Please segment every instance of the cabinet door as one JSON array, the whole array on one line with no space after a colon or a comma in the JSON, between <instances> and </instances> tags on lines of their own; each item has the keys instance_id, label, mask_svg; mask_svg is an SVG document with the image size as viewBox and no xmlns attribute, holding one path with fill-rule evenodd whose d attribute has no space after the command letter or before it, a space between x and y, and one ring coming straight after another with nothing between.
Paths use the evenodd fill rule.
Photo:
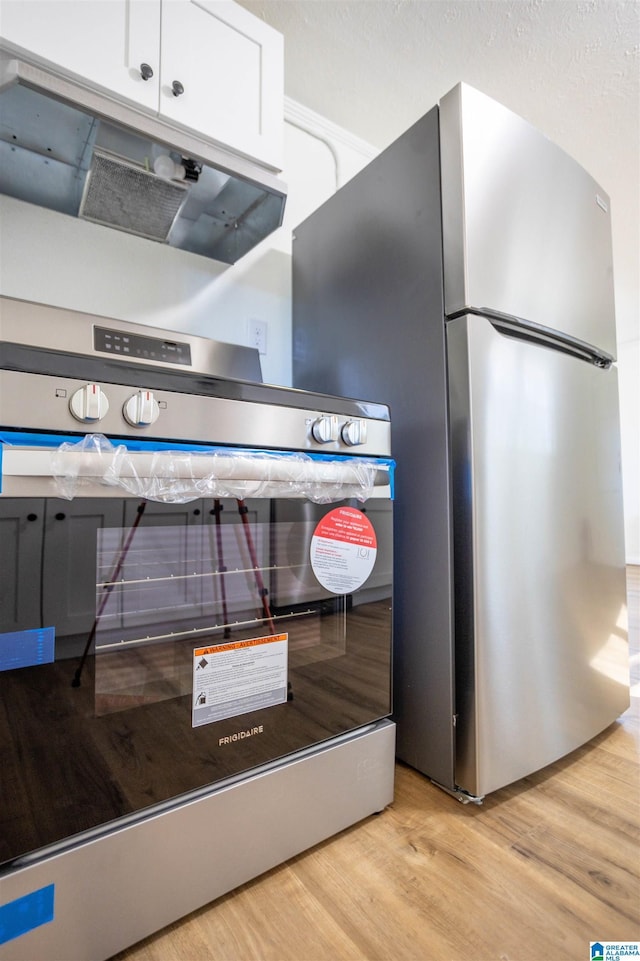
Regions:
<instances>
[{"instance_id":1,"label":"cabinet door","mask_svg":"<svg viewBox=\"0 0 640 961\"><path fill-rule=\"evenodd\" d=\"M0 498L0 633L40 628L41 554L44 508L44 501L40 499Z\"/></svg>"},{"instance_id":2,"label":"cabinet door","mask_svg":"<svg viewBox=\"0 0 640 961\"><path fill-rule=\"evenodd\" d=\"M198 131L203 135L278 170L282 168L283 104L283 39L280 34L231 0L170 0L162 4L162 24L160 110L161 116ZM184 91L176 97L173 83L179 83Z\"/></svg>"},{"instance_id":3,"label":"cabinet door","mask_svg":"<svg viewBox=\"0 0 640 961\"><path fill-rule=\"evenodd\" d=\"M96 613L96 584L97 530L103 527L121 528L123 513L122 501L118 499L79 499L69 502L51 499L47 503L43 555L43 610L44 624L56 626L56 637L74 634L87 635L93 624Z\"/></svg>"},{"instance_id":4,"label":"cabinet door","mask_svg":"<svg viewBox=\"0 0 640 961\"><path fill-rule=\"evenodd\" d=\"M62 73L72 75L132 101L155 112L158 101L160 33L160 0L7 0L2 0L0 19L0 37L3 47L28 59L47 62ZM153 77L144 82L140 68L144 62L153 70Z\"/></svg>"}]
</instances>

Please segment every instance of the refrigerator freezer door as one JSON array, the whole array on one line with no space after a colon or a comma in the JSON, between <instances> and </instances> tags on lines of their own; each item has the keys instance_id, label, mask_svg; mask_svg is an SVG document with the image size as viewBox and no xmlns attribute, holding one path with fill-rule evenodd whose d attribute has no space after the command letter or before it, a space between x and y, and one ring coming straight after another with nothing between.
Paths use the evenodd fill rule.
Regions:
<instances>
[{"instance_id":1,"label":"refrigerator freezer door","mask_svg":"<svg viewBox=\"0 0 640 961\"><path fill-rule=\"evenodd\" d=\"M602 370L566 354L501 334L483 317L461 317L447 324L454 500L454 550L456 573L457 784L472 795L481 796L539 769L581 745L609 725L629 706L629 689L626 602L616 369Z\"/></svg>"},{"instance_id":2,"label":"refrigerator freezer door","mask_svg":"<svg viewBox=\"0 0 640 961\"><path fill-rule=\"evenodd\" d=\"M526 121L470 86L460 84L440 102L445 302L448 317L465 311L496 312L550 328L616 357L610 212L609 197L576 162Z\"/></svg>"}]
</instances>

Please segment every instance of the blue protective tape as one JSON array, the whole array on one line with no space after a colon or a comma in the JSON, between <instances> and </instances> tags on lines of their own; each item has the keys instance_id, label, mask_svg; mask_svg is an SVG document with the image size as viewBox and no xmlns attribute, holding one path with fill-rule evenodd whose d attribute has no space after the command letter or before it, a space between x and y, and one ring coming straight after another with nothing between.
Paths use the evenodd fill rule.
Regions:
<instances>
[{"instance_id":1,"label":"blue protective tape","mask_svg":"<svg viewBox=\"0 0 640 961\"><path fill-rule=\"evenodd\" d=\"M55 627L45 627L12 632L0 633L0 672L49 663L53 663L55 659Z\"/></svg>"},{"instance_id":2,"label":"blue protective tape","mask_svg":"<svg viewBox=\"0 0 640 961\"><path fill-rule=\"evenodd\" d=\"M51 884L10 902L0 906L0 945L21 936L38 927L54 920L54 907L55 885Z\"/></svg>"},{"instance_id":3,"label":"blue protective tape","mask_svg":"<svg viewBox=\"0 0 640 961\"><path fill-rule=\"evenodd\" d=\"M237 452L255 454L266 454L273 456L290 457L293 452L237 447L224 447L212 445L164 442L123 438L112 439L108 437L106 439L115 446L123 446L130 451L146 452L179 450L194 452ZM0 430L0 492L2 473L2 445L55 448L64 443L76 444L82 441L83 436L42 433L34 433ZM304 455L318 461L352 460L357 463L369 458L348 457L327 453L304 451ZM395 461L389 458L373 457L369 460L388 467L391 497L394 498L394 483Z\"/></svg>"}]
</instances>

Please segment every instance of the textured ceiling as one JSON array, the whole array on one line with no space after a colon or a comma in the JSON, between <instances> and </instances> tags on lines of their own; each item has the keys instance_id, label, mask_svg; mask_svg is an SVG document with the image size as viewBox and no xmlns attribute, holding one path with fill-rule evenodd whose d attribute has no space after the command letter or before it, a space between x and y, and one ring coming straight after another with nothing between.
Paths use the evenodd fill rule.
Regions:
<instances>
[{"instance_id":1,"label":"textured ceiling","mask_svg":"<svg viewBox=\"0 0 640 961\"><path fill-rule=\"evenodd\" d=\"M640 163L640 6L637 0L407 0L239 0L243 6L279 30L285 37L285 94L377 147L386 146L432 107L444 93L460 81L468 82L525 117L585 166L613 198L614 224L617 213L627 257L638 258L638 234Z\"/></svg>"},{"instance_id":2,"label":"textured ceiling","mask_svg":"<svg viewBox=\"0 0 640 961\"><path fill-rule=\"evenodd\" d=\"M616 156L635 153L637 176L640 80L640 3L609 0L368 0L241 0L242 5L285 34L285 93L377 147L386 146L429 109L444 93L460 81L466 81L520 113L567 149L603 157L602 173L609 173Z\"/></svg>"},{"instance_id":3,"label":"textured ceiling","mask_svg":"<svg viewBox=\"0 0 640 961\"><path fill-rule=\"evenodd\" d=\"M379 147L385 146L428 110L442 94L462 80L492 95L557 137L620 139L625 121L634 126L637 143L640 46L640 6L636 0L514 0L346 0L241 0L241 4L285 35L285 88L287 95Z\"/></svg>"}]
</instances>

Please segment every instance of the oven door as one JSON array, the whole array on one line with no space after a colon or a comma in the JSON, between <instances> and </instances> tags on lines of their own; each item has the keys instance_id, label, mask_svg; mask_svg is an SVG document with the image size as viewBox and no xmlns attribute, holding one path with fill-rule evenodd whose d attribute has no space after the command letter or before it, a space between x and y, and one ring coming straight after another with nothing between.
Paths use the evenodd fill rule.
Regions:
<instances>
[{"instance_id":1,"label":"oven door","mask_svg":"<svg viewBox=\"0 0 640 961\"><path fill-rule=\"evenodd\" d=\"M6 445L3 449L0 530L0 742L4 787L0 810L0 863L128 817L152 813L163 805L390 715L392 522L391 462L386 462L365 501L347 483L342 499L334 476L331 500L323 504L321 488L274 479L286 461L272 453L249 460L271 464L268 480L225 479L226 487L199 484L202 496L185 495L185 451L156 463L155 481L164 481L164 500L152 500L148 478L135 492L76 472L72 497L68 489L69 471L55 474L46 446Z\"/></svg>"}]
</instances>

